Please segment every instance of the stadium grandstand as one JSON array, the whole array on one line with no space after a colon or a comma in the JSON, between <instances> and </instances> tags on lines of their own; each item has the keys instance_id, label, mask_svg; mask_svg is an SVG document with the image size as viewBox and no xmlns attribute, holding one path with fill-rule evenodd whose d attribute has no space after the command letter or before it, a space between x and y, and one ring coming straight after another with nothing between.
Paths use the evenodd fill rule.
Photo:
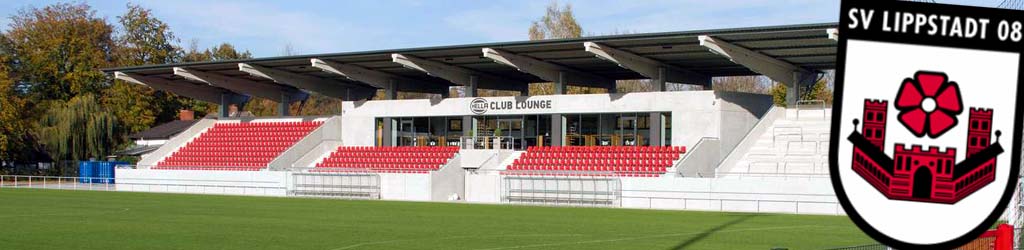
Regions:
<instances>
[{"instance_id":1,"label":"stadium grandstand","mask_svg":"<svg viewBox=\"0 0 1024 250\"><path fill-rule=\"evenodd\" d=\"M829 133L829 108L820 100L799 100L800 92L823 78L836 64L836 23L622 35L279 57L166 65L145 65L104 70L118 79L220 105L218 116L201 119L144 156L133 169L117 169L117 189L177 192L192 192L181 186L231 184L235 187L202 192L285 196L300 195L415 201L452 201L482 203L514 203L818 214L843 214L830 185L826 163ZM773 96L711 90L713 77L763 75L787 87L786 108L773 105ZM288 104L304 100L311 92L342 99L342 113L327 117L287 117ZM240 115L251 96L279 101L281 117L255 117ZM615 93L617 80L649 79L652 92ZM529 96L529 83L553 82L555 94ZM605 94L566 94L569 86L605 89ZM398 99L398 92L429 93L433 99ZM514 96L478 96L480 89L512 91ZM683 84L696 91L671 91Z\"/></svg>"}]
</instances>

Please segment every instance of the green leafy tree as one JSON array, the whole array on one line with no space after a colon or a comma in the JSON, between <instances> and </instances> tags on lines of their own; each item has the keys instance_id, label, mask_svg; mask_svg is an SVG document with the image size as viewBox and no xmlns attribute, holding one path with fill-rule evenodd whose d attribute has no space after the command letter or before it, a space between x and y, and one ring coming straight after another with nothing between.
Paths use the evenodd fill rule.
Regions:
<instances>
[{"instance_id":1,"label":"green leafy tree","mask_svg":"<svg viewBox=\"0 0 1024 250\"><path fill-rule=\"evenodd\" d=\"M93 158L101 159L109 155L114 151L111 145L117 145L122 143L122 127L114 114L104 109L93 94L84 94L73 98L65 104L58 105L46 112L40 123L41 127L39 134L42 143L54 159L77 161Z\"/></svg>"},{"instance_id":2,"label":"green leafy tree","mask_svg":"<svg viewBox=\"0 0 1024 250\"><path fill-rule=\"evenodd\" d=\"M806 87L800 92L800 100L820 100L824 101L826 105L831 105L833 98L833 90L828 86L828 82L824 79L815 83L814 85ZM788 88L782 83L778 83L770 89L770 93L776 106L787 107L786 98Z\"/></svg>"},{"instance_id":3,"label":"green leafy tree","mask_svg":"<svg viewBox=\"0 0 1024 250\"><path fill-rule=\"evenodd\" d=\"M95 11L85 4L60 3L40 8L31 8L22 10L12 17L5 37L10 46L13 60L17 62L12 69L19 78L19 83L30 87L30 96L37 102L42 102L37 111L45 111L49 100L66 101L75 96L83 94L95 94L105 87L107 76L97 69L109 66L109 60L115 42L111 38L113 27L102 18L96 16Z\"/></svg>"},{"instance_id":4,"label":"green leafy tree","mask_svg":"<svg viewBox=\"0 0 1024 250\"><path fill-rule=\"evenodd\" d=\"M118 45L113 51L114 59L117 65L125 66L176 63L181 56L181 49L174 44L179 41L170 30L169 26L165 23L151 15L151 11L138 5L128 4L126 13L117 19L120 26L115 40ZM138 132L149 128L154 125L174 120L185 99L167 92L157 91L147 87L132 83L116 80L111 87L104 90L102 101L124 124L128 132Z\"/></svg>"}]
</instances>

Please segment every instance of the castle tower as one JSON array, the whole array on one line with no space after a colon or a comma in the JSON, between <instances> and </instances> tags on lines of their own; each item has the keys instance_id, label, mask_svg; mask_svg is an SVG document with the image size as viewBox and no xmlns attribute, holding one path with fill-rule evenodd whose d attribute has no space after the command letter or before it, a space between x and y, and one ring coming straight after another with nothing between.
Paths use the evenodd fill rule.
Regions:
<instances>
[{"instance_id":1,"label":"castle tower","mask_svg":"<svg viewBox=\"0 0 1024 250\"><path fill-rule=\"evenodd\" d=\"M971 108L969 113L967 149L966 153L968 157L988 147L991 143L992 126L991 122L993 113L992 109L975 108Z\"/></svg>"},{"instance_id":2,"label":"castle tower","mask_svg":"<svg viewBox=\"0 0 1024 250\"><path fill-rule=\"evenodd\" d=\"M877 100L865 99L863 115L863 124L862 133L867 140L880 149L883 149L885 144L887 111L887 106L888 102L884 100Z\"/></svg>"}]
</instances>

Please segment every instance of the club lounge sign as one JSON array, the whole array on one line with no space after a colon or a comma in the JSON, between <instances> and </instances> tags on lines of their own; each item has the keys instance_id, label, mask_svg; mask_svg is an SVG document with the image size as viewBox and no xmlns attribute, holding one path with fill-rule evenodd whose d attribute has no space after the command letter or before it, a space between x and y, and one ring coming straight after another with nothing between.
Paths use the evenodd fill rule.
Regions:
<instances>
[{"instance_id":1,"label":"club lounge sign","mask_svg":"<svg viewBox=\"0 0 1024 250\"><path fill-rule=\"evenodd\" d=\"M521 111L544 110L548 110L552 109L552 100L548 99L547 100L541 99L517 100L505 100L489 101L483 98L474 98L470 104L470 109L472 113L479 115L485 114L489 111Z\"/></svg>"}]
</instances>

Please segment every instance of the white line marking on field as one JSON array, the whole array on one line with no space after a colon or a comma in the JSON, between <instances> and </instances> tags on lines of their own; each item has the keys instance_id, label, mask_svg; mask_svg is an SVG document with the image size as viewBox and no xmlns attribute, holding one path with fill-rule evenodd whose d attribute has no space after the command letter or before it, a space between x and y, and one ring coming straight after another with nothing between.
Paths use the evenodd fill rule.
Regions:
<instances>
[{"instance_id":1,"label":"white line marking on field","mask_svg":"<svg viewBox=\"0 0 1024 250\"><path fill-rule=\"evenodd\" d=\"M394 240L371 242L360 243L339 248L331 249L332 250L339 250L352 249L361 247L365 246L376 245L388 244L392 243L413 241L430 240L450 240L455 239L478 238L486 238L509 237L555 237L578 236L586 236L582 234L520 234L518 235L496 235L482 236L478 235L470 236L456 236L437 238L404 239L402 240Z\"/></svg>"},{"instance_id":2,"label":"white line marking on field","mask_svg":"<svg viewBox=\"0 0 1024 250\"><path fill-rule=\"evenodd\" d=\"M596 240L572 242L539 244L503 247L478 249L475 250L489 250L512 249L559 246L571 245L588 244L636 240L645 239L671 237L675 236L698 235L706 232L691 232L687 233L665 234L623 238ZM715 233L745 232L746 231L765 231L785 229L820 227L828 227L824 226L807 225L804 226L769 227L744 229L725 230L714 232Z\"/></svg>"}]
</instances>

